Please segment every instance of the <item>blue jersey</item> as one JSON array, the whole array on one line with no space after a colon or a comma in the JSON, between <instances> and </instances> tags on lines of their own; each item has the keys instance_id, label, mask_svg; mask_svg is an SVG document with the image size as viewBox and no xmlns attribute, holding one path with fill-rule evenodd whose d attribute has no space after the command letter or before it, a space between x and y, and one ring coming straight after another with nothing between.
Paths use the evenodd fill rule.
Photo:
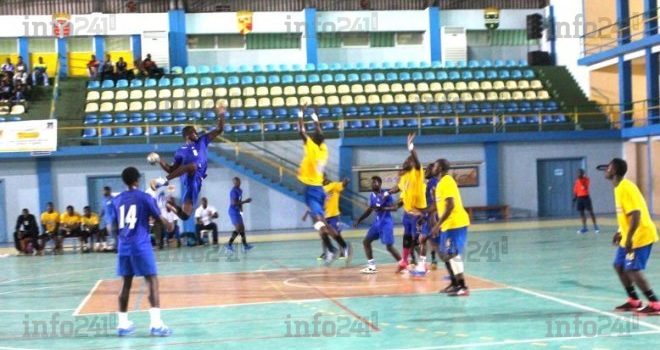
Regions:
<instances>
[{"instance_id":1,"label":"blue jersey","mask_svg":"<svg viewBox=\"0 0 660 350\"><path fill-rule=\"evenodd\" d=\"M391 195L386 197L384 195L385 190L381 190L380 195L372 192L370 196L370 207L372 207L376 213L376 220L378 221L390 219L391 221L391 212L384 210L378 208L388 207L393 205L393 199Z\"/></svg>"},{"instance_id":2,"label":"blue jersey","mask_svg":"<svg viewBox=\"0 0 660 350\"><path fill-rule=\"evenodd\" d=\"M210 142L208 135L200 136L197 141L193 143L186 144L178 149L175 153L174 159L176 164L184 165L192 163L197 164L197 172L194 176L202 179L206 177L207 163L207 147ZM189 175L184 175L184 177L189 177Z\"/></svg>"},{"instance_id":3,"label":"blue jersey","mask_svg":"<svg viewBox=\"0 0 660 350\"><path fill-rule=\"evenodd\" d=\"M232 211L240 211L242 210L242 206L240 203L242 200L242 189L234 187L230 192L230 208L228 208ZM240 204L236 205L234 204L235 201L239 203Z\"/></svg>"},{"instance_id":4,"label":"blue jersey","mask_svg":"<svg viewBox=\"0 0 660 350\"><path fill-rule=\"evenodd\" d=\"M112 196L107 196L109 197L104 197L103 201L104 205L103 212L103 221L106 223L114 223L115 220L113 204L112 202L113 198Z\"/></svg>"},{"instance_id":5,"label":"blue jersey","mask_svg":"<svg viewBox=\"0 0 660 350\"><path fill-rule=\"evenodd\" d=\"M121 193L113 199L113 207L118 229L119 240L118 251L119 255L138 255L148 251L152 251L149 222L150 217L159 218L161 214L155 199L150 195L144 192L137 190L129 190Z\"/></svg>"},{"instance_id":6,"label":"blue jersey","mask_svg":"<svg viewBox=\"0 0 660 350\"><path fill-rule=\"evenodd\" d=\"M436 189L439 179L436 177L431 177L427 182L426 192L426 196L427 206L431 206L432 203L435 203Z\"/></svg>"}]
</instances>

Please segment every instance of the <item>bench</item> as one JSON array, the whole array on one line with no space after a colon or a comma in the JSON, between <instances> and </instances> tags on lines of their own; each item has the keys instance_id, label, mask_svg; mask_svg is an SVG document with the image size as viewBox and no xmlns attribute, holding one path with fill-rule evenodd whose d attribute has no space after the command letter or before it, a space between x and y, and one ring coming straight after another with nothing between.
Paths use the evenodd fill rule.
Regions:
<instances>
[{"instance_id":1,"label":"bench","mask_svg":"<svg viewBox=\"0 0 660 350\"><path fill-rule=\"evenodd\" d=\"M469 215L471 220L473 217L473 213L478 212L484 212L487 214L487 218L490 218L490 212L496 212L504 219L508 219L510 214L508 205L490 205L488 206L473 206L465 208Z\"/></svg>"}]
</instances>

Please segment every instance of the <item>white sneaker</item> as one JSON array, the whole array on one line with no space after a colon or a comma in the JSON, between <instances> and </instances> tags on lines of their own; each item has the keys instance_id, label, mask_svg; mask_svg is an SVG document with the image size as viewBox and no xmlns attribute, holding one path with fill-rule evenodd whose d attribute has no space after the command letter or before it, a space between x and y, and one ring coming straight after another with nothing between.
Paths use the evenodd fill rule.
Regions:
<instances>
[{"instance_id":1,"label":"white sneaker","mask_svg":"<svg viewBox=\"0 0 660 350\"><path fill-rule=\"evenodd\" d=\"M359 271L362 273L365 274L374 274L378 272L378 271L375 265L368 265L367 267Z\"/></svg>"},{"instance_id":2,"label":"white sneaker","mask_svg":"<svg viewBox=\"0 0 660 350\"><path fill-rule=\"evenodd\" d=\"M153 191L161 187L166 186L168 185L168 181L165 177L161 176L162 177L159 177L150 181L150 185Z\"/></svg>"},{"instance_id":3,"label":"white sneaker","mask_svg":"<svg viewBox=\"0 0 660 350\"><path fill-rule=\"evenodd\" d=\"M332 263L335 259L335 254L329 251L326 254L325 261L326 265L328 265Z\"/></svg>"}]
</instances>

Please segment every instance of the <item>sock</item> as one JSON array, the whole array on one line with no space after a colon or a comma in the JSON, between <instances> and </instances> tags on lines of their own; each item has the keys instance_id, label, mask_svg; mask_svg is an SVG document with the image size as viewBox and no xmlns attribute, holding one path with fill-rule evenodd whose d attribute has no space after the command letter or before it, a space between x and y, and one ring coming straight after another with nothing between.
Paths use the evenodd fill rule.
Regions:
<instances>
[{"instance_id":1,"label":"sock","mask_svg":"<svg viewBox=\"0 0 660 350\"><path fill-rule=\"evenodd\" d=\"M246 246L248 245L246 238L245 232L240 232L239 235L241 236L242 242L243 245Z\"/></svg>"},{"instance_id":2,"label":"sock","mask_svg":"<svg viewBox=\"0 0 660 350\"><path fill-rule=\"evenodd\" d=\"M369 259L368 262L368 266L372 267L371 266L375 267L375 259Z\"/></svg>"},{"instance_id":3,"label":"sock","mask_svg":"<svg viewBox=\"0 0 660 350\"><path fill-rule=\"evenodd\" d=\"M181 207L177 207L176 209L177 209L176 215L183 221L185 221L189 219L190 215L186 214Z\"/></svg>"},{"instance_id":4,"label":"sock","mask_svg":"<svg viewBox=\"0 0 660 350\"><path fill-rule=\"evenodd\" d=\"M451 267L450 263L447 261L445 264L447 270L450 276L452 285L458 285L457 280L455 276Z\"/></svg>"},{"instance_id":5,"label":"sock","mask_svg":"<svg viewBox=\"0 0 660 350\"><path fill-rule=\"evenodd\" d=\"M434 251L433 250L431 254L432 260L433 261L437 260L436 259L436 252Z\"/></svg>"},{"instance_id":6,"label":"sock","mask_svg":"<svg viewBox=\"0 0 660 350\"><path fill-rule=\"evenodd\" d=\"M342 249L346 249L347 247L347 245L342 236L338 235L336 239L335 239Z\"/></svg>"},{"instance_id":7,"label":"sock","mask_svg":"<svg viewBox=\"0 0 660 350\"><path fill-rule=\"evenodd\" d=\"M416 267L417 270L420 271L425 271L426 269L426 257L424 256L420 256L420 259Z\"/></svg>"},{"instance_id":8,"label":"sock","mask_svg":"<svg viewBox=\"0 0 660 350\"><path fill-rule=\"evenodd\" d=\"M163 324L160 314L160 308L150 308L149 311L150 316L151 320L150 328L160 328L164 325Z\"/></svg>"},{"instance_id":9,"label":"sock","mask_svg":"<svg viewBox=\"0 0 660 350\"><path fill-rule=\"evenodd\" d=\"M228 245L232 245L233 243L233 242L238 235L238 232L233 230L232 235L228 243Z\"/></svg>"},{"instance_id":10,"label":"sock","mask_svg":"<svg viewBox=\"0 0 660 350\"><path fill-rule=\"evenodd\" d=\"M402 258L406 263L407 265L408 261L408 257L409 259L411 249L409 248L403 248L403 254Z\"/></svg>"},{"instance_id":11,"label":"sock","mask_svg":"<svg viewBox=\"0 0 660 350\"><path fill-rule=\"evenodd\" d=\"M649 301L650 302L658 302L658 300L656 296L655 296L653 291L651 290L649 290L644 292L645 295Z\"/></svg>"},{"instance_id":12,"label":"sock","mask_svg":"<svg viewBox=\"0 0 660 350\"><path fill-rule=\"evenodd\" d=\"M129 328L127 327L131 324L130 323L128 319L128 315L127 312L119 312L117 313L118 317L118 328Z\"/></svg>"},{"instance_id":13,"label":"sock","mask_svg":"<svg viewBox=\"0 0 660 350\"><path fill-rule=\"evenodd\" d=\"M625 287L627 295L628 295L630 299L637 300L639 300L639 298L635 290L634 286L629 286L631 287Z\"/></svg>"},{"instance_id":14,"label":"sock","mask_svg":"<svg viewBox=\"0 0 660 350\"><path fill-rule=\"evenodd\" d=\"M334 254L337 250L332 244L328 235L323 234L321 237L325 247L332 253Z\"/></svg>"},{"instance_id":15,"label":"sock","mask_svg":"<svg viewBox=\"0 0 660 350\"><path fill-rule=\"evenodd\" d=\"M462 288L466 288L465 281L464 279L457 279L458 286Z\"/></svg>"}]
</instances>

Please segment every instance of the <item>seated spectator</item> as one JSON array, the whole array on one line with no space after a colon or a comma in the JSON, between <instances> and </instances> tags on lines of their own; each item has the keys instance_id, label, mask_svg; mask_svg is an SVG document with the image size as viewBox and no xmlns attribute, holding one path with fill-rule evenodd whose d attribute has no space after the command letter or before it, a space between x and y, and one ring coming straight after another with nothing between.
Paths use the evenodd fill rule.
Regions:
<instances>
[{"instance_id":1,"label":"seated spectator","mask_svg":"<svg viewBox=\"0 0 660 350\"><path fill-rule=\"evenodd\" d=\"M87 66L90 76L91 79L96 79L98 76L100 62L97 60L95 55L92 55L90 60L87 64Z\"/></svg>"},{"instance_id":2,"label":"seated spectator","mask_svg":"<svg viewBox=\"0 0 660 350\"><path fill-rule=\"evenodd\" d=\"M39 251L38 240L39 229L34 216L29 213L28 209L23 209L22 214L18 217L15 228L14 237L15 246L20 255L27 255L32 254L32 249Z\"/></svg>"},{"instance_id":3,"label":"seated spectator","mask_svg":"<svg viewBox=\"0 0 660 350\"><path fill-rule=\"evenodd\" d=\"M116 72L118 79L128 79L127 63L124 60L121 56L116 64Z\"/></svg>"},{"instance_id":4,"label":"seated spectator","mask_svg":"<svg viewBox=\"0 0 660 350\"><path fill-rule=\"evenodd\" d=\"M173 224L173 230L168 232L166 228L163 228L163 233L160 244L161 250L163 245L163 240L168 243L169 247L169 240L176 239L177 244L177 248L181 248L181 241L180 232L177 223L178 217L174 211L170 210L170 207L167 207L166 212L164 215L167 219L169 221ZM173 197L168 197L167 201L171 204L175 204Z\"/></svg>"},{"instance_id":5,"label":"seated spectator","mask_svg":"<svg viewBox=\"0 0 660 350\"><path fill-rule=\"evenodd\" d=\"M91 211L90 206L85 206L83 210L83 215L81 218L81 239L84 243L82 251L84 253L88 252L95 247L94 244L94 238L96 238L97 244L96 242L97 251L100 251L101 247L101 240L105 245L105 239L101 236L99 228L99 219L97 215ZM90 242L88 246L88 238Z\"/></svg>"},{"instance_id":6,"label":"seated spectator","mask_svg":"<svg viewBox=\"0 0 660 350\"><path fill-rule=\"evenodd\" d=\"M203 244L201 237L201 231L208 230L212 231L213 242L214 246L218 244L218 230L217 225L212 221L219 217L217 210L213 206L209 206L207 198L203 197L201 200L201 205L197 208L195 212L196 226L196 233L197 243L201 245Z\"/></svg>"},{"instance_id":7,"label":"seated spectator","mask_svg":"<svg viewBox=\"0 0 660 350\"><path fill-rule=\"evenodd\" d=\"M15 84L20 81L23 85L27 85L28 74L27 72L23 70L24 71L19 71L15 74L13 78L14 84Z\"/></svg>"},{"instance_id":8,"label":"seated spectator","mask_svg":"<svg viewBox=\"0 0 660 350\"><path fill-rule=\"evenodd\" d=\"M151 59L151 55L147 53L147 57L143 60L142 65L142 69L147 76L149 77L158 78L164 74L164 70L162 68L158 68L157 64Z\"/></svg>"},{"instance_id":9,"label":"seated spectator","mask_svg":"<svg viewBox=\"0 0 660 350\"><path fill-rule=\"evenodd\" d=\"M7 58L5 63L2 65L1 70L2 74L6 74L13 75L15 71L15 66L11 63L11 59L9 58Z\"/></svg>"},{"instance_id":10,"label":"seated spectator","mask_svg":"<svg viewBox=\"0 0 660 350\"><path fill-rule=\"evenodd\" d=\"M43 255L43 250L47 244L50 239L56 239L57 234L59 227L60 218L60 214L54 210L53 202L49 202L46 208L46 212L42 213L41 217L42 233L40 236L40 241L38 245L37 255ZM56 248L52 252L57 253Z\"/></svg>"},{"instance_id":11,"label":"seated spectator","mask_svg":"<svg viewBox=\"0 0 660 350\"><path fill-rule=\"evenodd\" d=\"M114 78L114 64L111 59L110 55L106 55L106 57L101 68L101 80L113 80Z\"/></svg>"},{"instance_id":12,"label":"seated spectator","mask_svg":"<svg viewBox=\"0 0 660 350\"><path fill-rule=\"evenodd\" d=\"M23 60L22 56L18 56L18 60L16 66L16 72L18 73L23 72L27 74L28 72L27 66Z\"/></svg>"},{"instance_id":13,"label":"seated spectator","mask_svg":"<svg viewBox=\"0 0 660 350\"><path fill-rule=\"evenodd\" d=\"M63 242L65 238L77 237L80 238L81 236L80 228L81 222L81 217L79 213L75 212L73 206L69 205L66 210L60 217L60 227L59 232L57 238L57 242L56 251L61 255L63 251ZM82 238L81 240L81 246L82 244Z\"/></svg>"},{"instance_id":14,"label":"seated spectator","mask_svg":"<svg viewBox=\"0 0 660 350\"><path fill-rule=\"evenodd\" d=\"M24 84L19 80L17 81L16 81L14 86L13 93L14 96L13 101L18 102L22 101L26 99L26 89Z\"/></svg>"},{"instance_id":15,"label":"seated spectator","mask_svg":"<svg viewBox=\"0 0 660 350\"><path fill-rule=\"evenodd\" d=\"M3 79L0 83L0 100L9 100L12 98L13 94L13 89L11 85L7 80Z\"/></svg>"},{"instance_id":16,"label":"seated spectator","mask_svg":"<svg viewBox=\"0 0 660 350\"><path fill-rule=\"evenodd\" d=\"M35 87L37 85L39 80L41 80L42 81L44 86L49 86L49 82L47 72L47 65L43 62L43 57L39 57L38 59L38 63L34 65L34 70L32 74L32 83Z\"/></svg>"}]
</instances>

